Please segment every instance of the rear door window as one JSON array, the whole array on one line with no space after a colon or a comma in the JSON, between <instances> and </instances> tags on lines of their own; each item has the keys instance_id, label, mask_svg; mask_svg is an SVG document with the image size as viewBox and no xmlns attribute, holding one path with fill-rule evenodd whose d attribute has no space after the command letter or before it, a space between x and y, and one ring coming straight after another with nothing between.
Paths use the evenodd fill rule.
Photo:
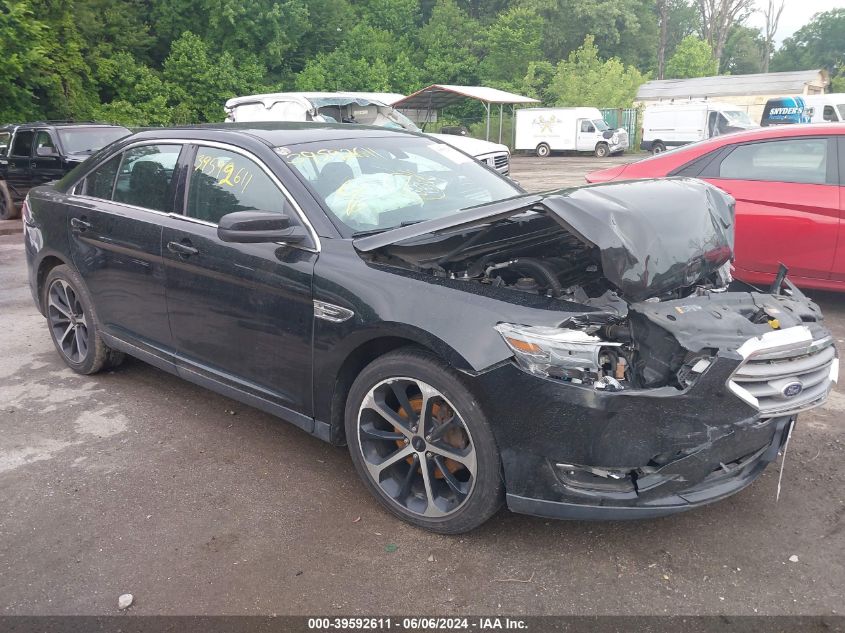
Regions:
<instances>
[{"instance_id":1,"label":"rear door window","mask_svg":"<svg viewBox=\"0 0 845 633\"><path fill-rule=\"evenodd\" d=\"M13 156L30 156L33 142L34 132L32 131L18 131L15 135L13 142L11 154Z\"/></svg>"},{"instance_id":2,"label":"rear door window","mask_svg":"<svg viewBox=\"0 0 845 633\"><path fill-rule=\"evenodd\" d=\"M164 212L172 211L174 173L182 145L162 145L137 146L125 152L117 174L113 200L131 205Z\"/></svg>"},{"instance_id":3,"label":"rear door window","mask_svg":"<svg viewBox=\"0 0 845 633\"><path fill-rule=\"evenodd\" d=\"M200 146L196 155L189 183L186 215L197 219L216 224L223 216L233 212L251 210L283 213L285 209L285 198L279 188L256 162L240 154L218 148Z\"/></svg>"},{"instance_id":4,"label":"rear door window","mask_svg":"<svg viewBox=\"0 0 845 633\"><path fill-rule=\"evenodd\" d=\"M760 181L814 184L825 184L827 180L828 138L801 138L762 142L739 145L720 163L718 174L719 178Z\"/></svg>"}]
</instances>

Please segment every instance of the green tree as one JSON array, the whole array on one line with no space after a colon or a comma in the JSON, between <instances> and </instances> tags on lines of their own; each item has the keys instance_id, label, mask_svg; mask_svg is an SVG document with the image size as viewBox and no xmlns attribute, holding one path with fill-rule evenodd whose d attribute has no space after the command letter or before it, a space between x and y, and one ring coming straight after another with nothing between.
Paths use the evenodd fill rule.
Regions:
<instances>
[{"instance_id":1,"label":"green tree","mask_svg":"<svg viewBox=\"0 0 845 633\"><path fill-rule=\"evenodd\" d=\"M528 69L520 88L520 93L538 99L545 104L552 105L555 100L555 96L549 90L555 75L555 67L549 62L545 60L529 63Z\"/></svg>"},{"instance_id":2,"label":"green tree","mask_svg":"<svg viewBox=\"0 0 845 633\"><path fill-rule=\"evenodd\" d=\"M237 59L248 57L254 58L255 51L261 51L261 62L273 73L280 73L286 68L286 56L297 47L302 36L310 25L308 5L302 0L251 0L247 2L232 2L228 0L202 0L206 5L209 19L204 39L213 53L228 54Z\"/></svg>"},{"instance_id":3,"label":"green tree","mask_svg":"<svg viewBox=\"0 0 845 633\"><path fill-rule=\"evenodd\" d=\"M399 37L388 31L360 23L354 27L340 45L330 52L319 54L307 63L303 70L295 79L296 90L357 91L387 91L408 92L419 86L419 68L410 60L407 51L411 49L410 41L405 37Z\"/></svg>"},{"instance_id":4,"label":"green tree","mask_svg":"<svg viewBox=\"0 0 845 633\"><path fill-rule=\"evenodd\" d=\"M38 109L34 101L35 78L46 66L46 50L42 42L47 36L47 27L35 17L28 2L1 0L0 5L0 83L0 122L39 117Z\"/></svg>"},{"instance_id":5,"label":"green tree","mask_svg":"<svg viewBox=\"0 0 845 633\"><path fill-rule=\"evenodd\" d=\"M718 61L713 58L710 46L704 41L695 36L687 36L677 47L674 53L667 62L665 78L686 78L712 76L718 74Z\"/></svg>"},{"instance_id":6,"label":"green tree","mask_svg":"<svg viewBox=\"0 0 845 633\"><path fill-rule=\"evenodd\" d=\"M478 58L472 50L473 39L480 29L480 25L458 6L455 0L437 0L433 7L429 21L420 29L417 39L421 51L422 63L422 83L470 84L475 82L477 72Z\"/></svg>"},{"instance_id":7,"label":"green tree","mask_svg":"<svg viewBox=\"0 0 845 633\"><path fill-rule=\"evenodd\" d=\"M617 57L602 61L591 36L587 36L582 46L570 54L568 59L559 63L549 89L549 94L554 98L554 105L565 106L590 106L606 108L630 108L638 88L647 78L634 67L624 65Z\"/></svg>"},{"instance_id":8,"label":"green tree","mask_svg":"<svg viewBox=\"0 0 845 633\"><path fill-rule=\"evenodd\" d=\"M773 57L770 68L774 71L801 70L819 68L826 68L834 81L841 77L845 68L845 7L825 12L816 14L811 21L786 40Z\"/></svg>"},{"instance_id":9,"label":"green tree","mask_svg":"<svg viewBox=\"0 0 845 633\"><path fill-rule=\"evenodd\" d=\"M420 11L418 0L364 0L359 3L360 20L378 29L396 34L409 33L419 25Z\"/></svg>"},{"instance_id":10,"label":"green tree","mask_svg":"<svg viewBox=\"0 0 845 633\"><path fill-rule=\"evenodd\" d=\"M542 59L541 43L542 19L533 9L522 7L514 7L500 14L497 18L486 30L483 37L483 48L478 73L480 80L484 83L507 88L518 86L525 74L530 62Z\"/></svg>"},{"instance_id":11,"label":"green tree","mask_svg":"<svg viewBox=\"0 0 845 633\"><path fill-rule=\"evenodd\" d=\"M227 99L240 94L247 94L261 87L266 70L253 55L246 55L237 60L229 51L214 56L205 42L189 30L173 43L172 49L163 66L162 77L167 86L168 95L173 106L183 106L182 113L190 118L186 121L176 122L207 121L222 121L225 115L223 105Z\"/></svg>"},{"instance_id":12,"label":"green tree","mask_svg":"<svg viewBox=\"0 0 845 633\"><path fill-rule=\"evenodd\" d=\"M722 57L722 71L731 74L746 74L763 72L763 55L764 43L760 30L743 26L734 26L729 34Z\"/></svg>"},{"instance_id":13,"label":"green tree","mask_svg":"<svg viewBox=\"0 0 845 633\"><path fill-rule=\"evenodd\" d=\"M39 40L44 54L44 71L31 78L27 78L34 86L34 97L38 103L38 109L45 118L56 119L89 118L94 107L99 101L91 70L83 54L87 43L80 32L75 4L61 0L33 0L30 5L34 13L47 29L49 35Z\"/></svg>"},{"instance_id":14,"label":"green tree","mask_svg":"<svg viewBox=\"0 0 845 633\"><path fill-rule=\"evenodd\" d=\"M581 45L587 35L591 35L598 48L607 57L618 57L625 63L649 68L653 65L659 37L657 19L654 0L521 0L519 6L530 7L542 17L541 39L545 59L554 63L563 58Z\"/></svg>"}]
</instances>

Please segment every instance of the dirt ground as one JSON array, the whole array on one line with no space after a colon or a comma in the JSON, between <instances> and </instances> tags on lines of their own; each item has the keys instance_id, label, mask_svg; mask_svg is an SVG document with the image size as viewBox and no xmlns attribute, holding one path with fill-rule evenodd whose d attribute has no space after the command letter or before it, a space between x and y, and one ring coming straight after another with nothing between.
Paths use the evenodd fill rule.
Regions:
<instances>
[{"instance_id":1,"label":"dirt ground","mask_svg":"<svg viewBox=\"0 0 845 633\"><path fill-rule=\"evenodd\" d=\"M845 389L840 386L823 408L801 416L787 454L780 502L775 502L778 462L748 489L716 505L661 520L609 523L555 522L502 512L479 530L460 537L430 535L399 522L380 509L356 478L348 454L269 416L131 359L115 372L89 377L76 376L59 361L27 288L21 235L0 236L0 465L0 614L115 614L120 593L134 593L136 614L765 614L828 614L845 612ZM529 190L547 189L579 183L584 173L617 159L557 158L516 158L513 173ZM845 296L815 293L841 348L845 345Z\"/></svg>"}]
</instances>

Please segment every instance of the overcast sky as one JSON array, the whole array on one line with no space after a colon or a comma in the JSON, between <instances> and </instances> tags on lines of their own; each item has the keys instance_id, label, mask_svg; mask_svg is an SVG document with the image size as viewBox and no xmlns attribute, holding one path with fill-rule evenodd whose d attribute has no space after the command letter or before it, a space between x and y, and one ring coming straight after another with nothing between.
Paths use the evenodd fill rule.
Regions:
<instances>
[{"instance_id":1,"label":"overcast sky","mask_svg":"<svg viewBox=\"0 0 845 633\"><path fill-rule=\"evenodd\" d=\"M779 44L802 26L811 20L812 16L817 13L845 6L845 0L786 0L779 24L776 40ZM757 12L749 20L749 25L763 28L765 22L762 13ZM759 8L764 9L767 5L767 0L756 0Z\"/></svg>"}]
</instances>

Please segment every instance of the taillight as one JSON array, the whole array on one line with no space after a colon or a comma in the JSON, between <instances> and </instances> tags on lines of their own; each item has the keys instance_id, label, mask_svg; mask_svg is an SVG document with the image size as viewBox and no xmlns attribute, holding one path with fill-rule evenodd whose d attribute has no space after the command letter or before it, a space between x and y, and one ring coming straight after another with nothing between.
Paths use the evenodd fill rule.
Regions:
<instances>
[{"instance_id":1,"label":"taillight","mask_svg":"<svg viewBox=\"0 0 845 633\"><path fill-rule=\"evenodd\" d=\"M29 201L29 196L27 195L24 200L22 207L22 218L24 222L30 225L33 225L31 209Z\"/></svg>"}]
</instances>

